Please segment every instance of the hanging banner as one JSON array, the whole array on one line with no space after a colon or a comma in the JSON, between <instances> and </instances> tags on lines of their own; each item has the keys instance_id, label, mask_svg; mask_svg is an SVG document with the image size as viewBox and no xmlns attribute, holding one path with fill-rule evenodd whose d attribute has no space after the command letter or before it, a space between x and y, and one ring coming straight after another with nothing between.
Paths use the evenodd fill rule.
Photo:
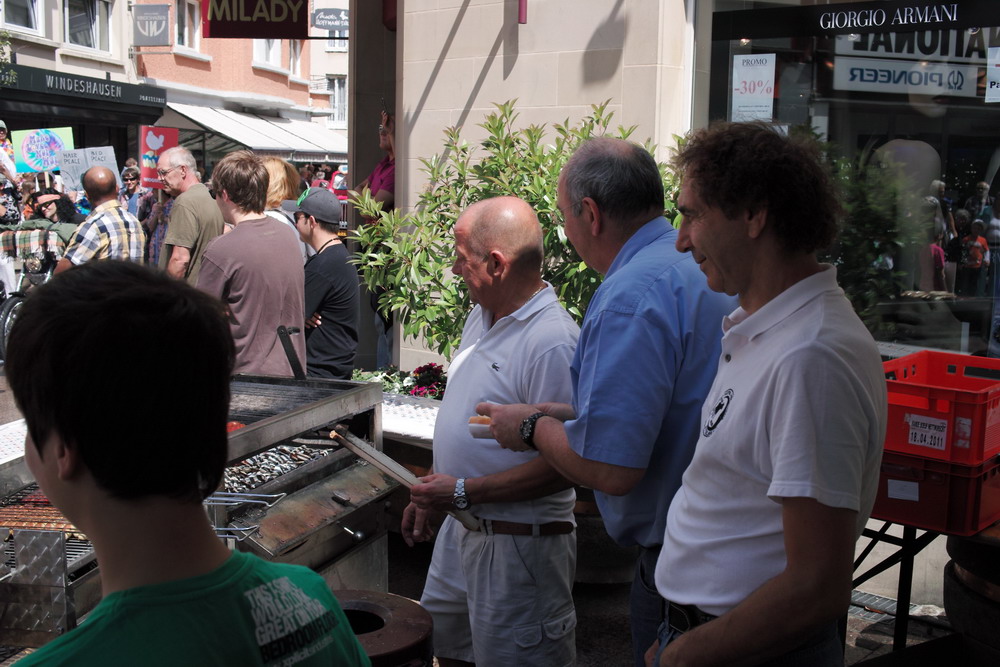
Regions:
<instances>
[{"instance_id":1,"label":"hanging banner","mask_svg":"<svg viewBox=\"0 0 1000 667\"><path fill-rule=\"evenodd\" d=\"M1000 102L1000 47L990 47L988 53L987 76L985 100L988 103L995 103Z\"/></svg>"},{"instance_id":2,"label":"hanging banner","mask_svg":"<svg viewBox=\"0 0 1000 667\"><path fill-rule=\"evenodd\" d=\"M202 37L216 38L304 39L308 37L309 21L309 4L304 0L202 0Z\"/></svg>"},{"instance_id":3,"label":"hanging banner","mask_svg":"<svg viewBox=\"0 0 1000 667\"><path fill-rule=\"evenodd\" d=\"M19 173L52 171L59 168L59 159L61 151L74 148L72 128L68 127L57 128L22 130L16 130L12 132L12 141L15 153L15 167Z\"/></svg>"},{"instance_id":4,"label":"hanging banner","mask_svg":"<svg viewBox=\"0 0 1000 667\"><path fill-rule=\"evenodd\" d=\"M133 44L137 46L171 46L170 13L170 4L151 5L147 4L133 4L132 9L134 21Z\"/></svg>"},{"instance_id":5,"label":"hanging banner","mask_svg":"<svg viewBox=\"0 0 1000 667\"><path fill-rule=\"evenodd\" d=\"M60 152L60 172L65 190L70 191L83 190L82 183L82 176L90 168L96 166L105 166L114 174L119 189L122 185L113 146L108 146L66 150Z\"/></svg>"},{"instance_id":6,"label":"hanging banner","mask_svg":"<svg viewBox=\"0 0 1000 667\"><path fill-rule=\"evenodd\" d=\"M140 184L144 187L150 188L163 189L163 185L157 174L157 168L159 157L165 150L177 146L179 142L179 132L177 128L146 126L140 126L139 131L141 156L140 163Z\"/></svg>"},{"instance_id":7,"label":"hanging banner","mask_svg":"<svg viewBox=\"0 0 1000 667\"><path fill-rule=\"evenodd\" d=\"M734 55L732 86L731 121L736 122L759 120L773 120L773 110L776 55L772 54Z\"/></svg>"}]
</instances>

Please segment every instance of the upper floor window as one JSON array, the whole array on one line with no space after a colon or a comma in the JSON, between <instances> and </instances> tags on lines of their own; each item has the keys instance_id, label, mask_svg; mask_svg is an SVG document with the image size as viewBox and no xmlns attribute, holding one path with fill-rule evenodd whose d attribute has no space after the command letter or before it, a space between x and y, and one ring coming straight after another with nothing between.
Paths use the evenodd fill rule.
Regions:
<instances>
[{"instance_id":1,"label":"upper floor window","mask_svg":"<svg viewBox=\"0 0 1000 667\"><path fill-rule=\"evenodd\" d=\"M178 0L176 8L176 35L175 44L195 50L199 47L201 20L200 3L196 0Z\"/></svg>"},{"instance_id":2,"label":"upper floor window","mask_svg":"<svg viewBox=\"0 0 1000 667\"><path fill-rule=\"evenodd\" d=\"M331 51L348 51L348 29L341 29L339 30L329 30L326 50Z\"/></svg>"},{"instance_id":3,"label":"upper floor window","mask_svg":"<svg viewBox=\"0 0 1000 667\"><path fill-rule=\"evenodd\" d=\"M289 70L291 75L296 77L301 76L301 66L302 44L302 40L289 40Z\"/></svg>"},{"instance_id":4,"label":"upper floor window","mask_svg":"<svg viewBox=\"0 0 1000 667\"><path fill-rule=\"evenodd\" d=\"M276 67L281 67L281 55L280 40L274 39L254 39L253 48L253 58L255 62L262 63Z\"/></svg>"},{"instance_id":5,"label":"upper floor window","mask_svg":"<svg viewBox=\"0 0 1000 667\"><path fill-rule=\"evenodd\" d=\"M343 76L327 76L327 84L332 112L328 120L328 124L332 127L346 127L348 110L347 85L347 78Z\"/></svg>"},{"instance_id":6,"label":"upper floor window","mask_svg":"<svg viewBox=\"0 0 1000 667\"><path fill-rule=\"evenodd\" d=\"M42 3L41 0L3 0L3 13L2 17L5 24L35 31L40 30L40 22L39 11Z\"/></svg>"},{"instance_id":7,"label":"upper floor window","mask_svg":"<svg viewBox=\"0 0 1000 667\"><path fill-rule=\"evenodd\" d=\"M110 52L110 33L111 3L106 0L66 0L66 41L71 44Z\"/></svg>"}]
</instances>

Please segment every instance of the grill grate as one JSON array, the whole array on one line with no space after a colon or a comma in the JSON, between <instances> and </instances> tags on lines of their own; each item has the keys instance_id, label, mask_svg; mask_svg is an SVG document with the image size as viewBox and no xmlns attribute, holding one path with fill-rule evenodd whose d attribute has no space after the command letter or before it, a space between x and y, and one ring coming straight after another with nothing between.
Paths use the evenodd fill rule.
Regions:
<instances>
[{"instance_id":1,"label":"grill grate","mask_svg":"<svg viewBox=\"0 0 1000 667\"><path fill-rule=\"evenodd\" d=\"M331 389L288 385L270 385L258 383L235 381L231 383L230 419L248 424L307 405L330 398Z\"/></svg>"},{"instance_id":2,"label":"grill grate","mask_svg":"<svg viewBox=\"0 0 1000 667\"><path fill-rule=\"evenodd\" d=\"M48 530L56 530L66 532L73 532L78 531L48 499L34 482L0 500L0 527L9 528Z\"/></svg>"}]
</instances>

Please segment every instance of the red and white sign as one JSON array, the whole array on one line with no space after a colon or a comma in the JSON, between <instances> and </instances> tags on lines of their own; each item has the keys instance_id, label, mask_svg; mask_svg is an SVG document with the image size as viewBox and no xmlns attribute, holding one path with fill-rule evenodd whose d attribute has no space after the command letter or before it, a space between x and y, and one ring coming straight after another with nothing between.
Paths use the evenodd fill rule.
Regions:
<instances>
[{"instance_id":1,"label":"red and white sign","mask_svg":"<svg viewBox=\"0 0 1000 667\"><path fill-rule=\"evenodd\" d=\"M159 157L166 150L178 145L178 136L179 130L175 128L148 126L140 126L140 150L141 154L140 167L140 182L142 186L150 188L164 189L157 173L157 168Z\"/></svg>"},{"instance_id":2,"label":"red and white sign","mask_svg":"<svg viewBox=\"0 0 1000 667\"><path fill-rule=\"evenodd\" d=\"M308 35L309 23L309 3L305 0L203 0L201 4L202 10L202 37L221 38L305 39Z\"/></svg>"}]
</instances>

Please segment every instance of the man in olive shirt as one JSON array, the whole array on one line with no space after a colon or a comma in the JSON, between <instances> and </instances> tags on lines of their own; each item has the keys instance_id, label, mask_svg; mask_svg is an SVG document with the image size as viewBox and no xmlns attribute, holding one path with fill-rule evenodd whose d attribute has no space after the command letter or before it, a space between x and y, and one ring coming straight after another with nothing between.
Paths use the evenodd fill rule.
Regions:
<instances>
[{"instance_id":1,"label":"man in olive shirt","mask_svg":"<svg viewBox=\"0 0 1000 667\"><path fill-rule=\"evenodd\" d=\"M194 158L190 151L182 147L174 147L161 154L157 164L157 171L166 191L176 198L172 208L159 266L172 276L185 279L190 285L196 285L204 251L210 241L223 233L224 223L221 213L207 187L200 182Z\"/></svg>"}]
</instances>

